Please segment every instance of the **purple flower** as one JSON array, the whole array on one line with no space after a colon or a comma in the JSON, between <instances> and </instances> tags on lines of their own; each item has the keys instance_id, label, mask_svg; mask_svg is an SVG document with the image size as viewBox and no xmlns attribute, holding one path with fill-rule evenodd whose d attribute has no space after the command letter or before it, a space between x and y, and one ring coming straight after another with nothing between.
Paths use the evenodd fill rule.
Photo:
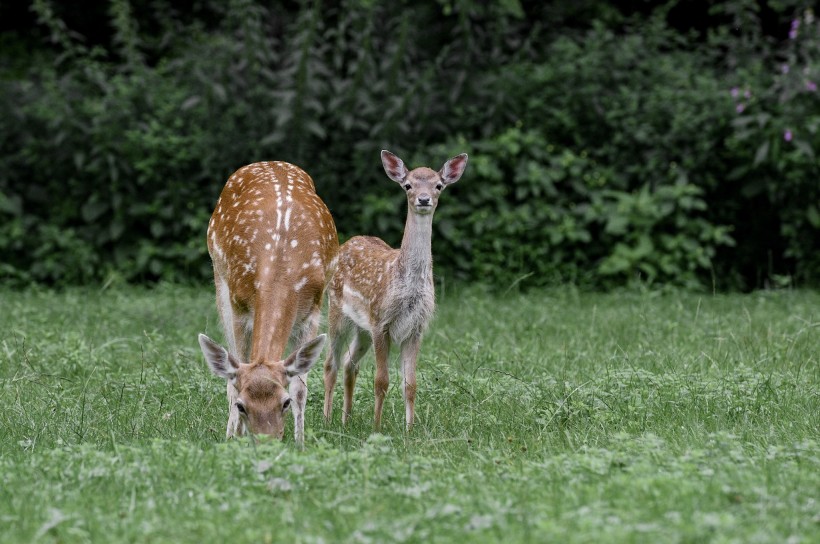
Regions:
<instances>
[{"instance_id":1,"label":"purple flower","mask_svg":"<svg viewBox=\"0 0 820 544\"><path fill-rule=\"evenodd\" d=\"M817 89L817 85L815 82L811 81L807 81L806 84L806 89L811 92L815 92Z\"/></svg>"},{"instance_id":2,"label":"purple flower","mask_svg":"<svg viewBox=\"0 0 820 544\"><path fill-rule=\"evenodd\" d=\"M781 70L783 74L788 74L790 69L788 64L782 64L781 66Z\"/></svg>"},{"instance_id":3,"label":"purple flower","mask_svg":"<svg viewBox=\"0 0 820 544\"><path fill-rule=\"evenodd\" d=\"M746 89L744 92L744 97L748 99L749 98L751 97L751 93L749 89Z\"/></svg>"},{"instance_id":4,"label":"purple flower","mask_svg":"<svg viewBox=\"0 0 820 544\"><path fill-rule=\"evenodd\" d=\"M742 103L738 103L736 107L736 111L737 113L741 113L744 111L745 107L746 106Z\"/></svg>"},{"instance_id":5,"label":"purple flower","mask_svg":"<svg viewBox=\"0 0 820 544\"><path fill-rule=\"evenodd\" d=\"M792 141L793 135L791 130L787 129L784 133L784 135L783 136L785 141L788 142Z\"/></svg>"},{"instance_id":6,"label":"purple flower","mask_svg":"<svg viewBox=\"0 0 820 544\"><path fill-rule=\"evenodd\" d=\"M735 98L737 98L739 94L739 90L737 87L733 87L730 92L732 97Z\"/></svg>"},{"instance_id":7,"label":"purple flower","mask_svg":"<svg viewBox=\"0 0 820 544\"><path fill-rule=\"evenodd\" d=\"M796 19L792 20L790 29L789 34L789 38L793 40L797 37L797 31L799 27L800 21L799 23L799 19Z\"/></svg>"}]
</instances>

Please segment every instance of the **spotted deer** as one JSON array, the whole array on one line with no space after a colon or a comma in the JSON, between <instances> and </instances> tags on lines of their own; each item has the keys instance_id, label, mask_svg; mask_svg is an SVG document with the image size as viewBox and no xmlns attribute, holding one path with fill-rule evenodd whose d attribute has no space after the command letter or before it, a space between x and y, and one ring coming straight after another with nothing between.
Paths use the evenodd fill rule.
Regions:
<instances>
[{"instance_id":1,"label":"spotted deer","mask_svg":"<svg viewBox=\"0 0 820 544\"><path fill-rule=\"evenodd\" d=\"M203 334L198 335L201 349L212 372L227 381L229 415L226 433L228 438L249 432L283 438L285 415L292 405L295 425L295 441L301 445L304 439L304 412L307 395L306 374L320 355L326 336L317 336L323 294L332 262L338 251L338 240L334 221L326 206L316 193L313 181L302 169L285 162L261 162L242 167L227 180L208 225L207 244L213 264L217 305L227 344L227 350ZM283 360L289 339L297 349Z\"/></svg>"},{"instance_id":2,"label":"spotted deer","mask_svg":"<svg viewBox=\"0 0 820 544\"><path fill-rule=\"evenodd\" d=\"M359 362L372 343L376 358L374 428L380 429L384 397L389 385L388 359L391 342L400 346L400 361L407 431L413 426L416 388L416 367L422 336L434 312L435 306L431 247L432 219L442 189L460 179L467 165L467 154L462 154L448 160L439 171L421 167L408 172L402 160L385 149L381 153L382 164L388 177L401 185L406 192L408 209L401 249L392 249L379 238L364 236L353 237L340 248L337 263L329 284L329 307L328 314L330 346L324 369L325 400L324 415L327 422L331 419L333 395L340 361L350 341L344 360L344 399L342 420L345 425L351 415L354 389L359 370Z\"/></svg>"}]
</instances>

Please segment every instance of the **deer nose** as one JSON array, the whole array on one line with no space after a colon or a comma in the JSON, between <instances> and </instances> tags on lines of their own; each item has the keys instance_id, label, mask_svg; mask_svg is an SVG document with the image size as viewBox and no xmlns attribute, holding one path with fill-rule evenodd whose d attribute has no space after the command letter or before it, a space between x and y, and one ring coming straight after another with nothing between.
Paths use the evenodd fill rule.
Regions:
<instances>
[{"instance_id":1,"label":"deer nose","mask_svg":"<svg viewBox=\"0 0 820 544\"><path fill-rule=\"evenodd\" d=\"M418 204L422 206L429 206L430 204L430 195L426 194L422 194L418 196Z\"/></svg>"}]
</instances>

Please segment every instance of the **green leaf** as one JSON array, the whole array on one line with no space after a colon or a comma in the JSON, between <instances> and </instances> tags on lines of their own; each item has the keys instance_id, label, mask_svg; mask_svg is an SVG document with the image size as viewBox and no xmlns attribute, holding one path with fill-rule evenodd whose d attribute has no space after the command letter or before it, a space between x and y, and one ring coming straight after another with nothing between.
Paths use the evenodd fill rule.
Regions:
<instances>
[{"instance_id":1,"label":"green leaf","mask_svg":"<svg viewBox=\"0 0 820 544\"><path fill-rule=\"evenodd\" d=\"M755 156L753 165L756 166L760 164L766 160L768 156L770 147L770 142L767 140L760 145L757 150Z\"/></svg>"},{"instance_id":2,"label":"green leaf","mask_svg":"<svg viewBox=\"0 0 820 544\"><path fill-rule=\"evenodd\" d=\"M93 223L105 213L108 209L108 203L101 201L96 195L92 195L81 208L81 217L88 223Z\"/></svg>"},{"instance_id":3,"label":"green leaf","mask_svg":"<svg viewBox=\"0 0 820 544\"><path fill-rule=\"evenodd\" d=\"M22 200L17 194L10 197L6 196L4 193L0 192L0 212L4 212L14 216L19 216L22 211Z\"/></svg>"},{"instance_id":4,"label":"green leaf","mask_svg":"<svg viewBox=\"0 0 820 544\"><path fill-rule=\"evenodd\" d=\"M810 224L815 228L820 228L820 213L818 213L818 209L815 205L811 205L807 210L807 218Z\"/></svg>"},{"instance_id":5,"label":"green leaf","mask_svg":"<svg viewBox=\"0 0 820 544\"><path fill-rule=\"evenodd\" d=\"M201 102L201 97L197 95L194 95L185 100L181 105L180 108L183 111L191 109Z\"/></svg>"},{"instance_id":6,"label":"green leaf","mask_svg":"<svg viewBox=\"0 0 820 544\"><path fill-rule=\"evenodd\" d=\"M794 140L793 143L799 152L813 160L815 155L813 150L811 146L807 141L803 140Z\"/></svg>"},{"instance_id":7,"label":"green leaf","mask_svg":"<svg viewBox=\"0 0 820 544\"><path fill-rule=\"evenodd\" d=\"M525 15L524 11L521 4L519 0L499 0L499 5L504 12L508 15L510 15L518 19L523 19Z\"/></svg>"}]
</instances>

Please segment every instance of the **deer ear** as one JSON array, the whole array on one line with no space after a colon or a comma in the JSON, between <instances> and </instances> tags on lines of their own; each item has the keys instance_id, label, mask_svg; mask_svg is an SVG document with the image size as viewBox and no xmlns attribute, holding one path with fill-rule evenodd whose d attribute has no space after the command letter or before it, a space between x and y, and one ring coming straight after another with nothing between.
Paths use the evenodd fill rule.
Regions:
<instances>
[{"instance_id":1,"label":"deer ear","mask_svg":"<svg viewBox=\"0 0 820 544\"><path fill-rule=\"evenodd\" d=\"M327 338L326 334L321 334L312 340L304 344L284 361L284 365L289 379L307 373L318 359Z\"/></svg>"},{"instance_id":2,"label":"deer ear","mask_svg":"<svg viewBox=\"0 0 820 544\"><path fill-rule=\"evenodd\" d=\"M454 183L460 179L466 168L468 156L465 152L448 160L444 165L439 172L443 183L447 185Z\"/></svg>"},{"instance_id":3,"label":"deer ear","mask_svg":"<svg viewBox=\"0 0 820 544\"><path fill-rule=\"evenodd\" d=\"M402 160L397 156L386 150L382 150L381 155L382 163L385 171L389 178L399 183L403 183L408 174L408 172Z\"/></svg>"},{"instance_id":4,"label":"deer ear","mask_svg":"<svg viewBox=\"0 0 820 544\"><path fill-rule=\"evenodd\" d=\"M208 365L213 373L217 376L232 382L236 380L236 373L239 367L239 361L224 348L204 334L199 334L198 340L202 351Z\"/></svg>"}]
</instances>

